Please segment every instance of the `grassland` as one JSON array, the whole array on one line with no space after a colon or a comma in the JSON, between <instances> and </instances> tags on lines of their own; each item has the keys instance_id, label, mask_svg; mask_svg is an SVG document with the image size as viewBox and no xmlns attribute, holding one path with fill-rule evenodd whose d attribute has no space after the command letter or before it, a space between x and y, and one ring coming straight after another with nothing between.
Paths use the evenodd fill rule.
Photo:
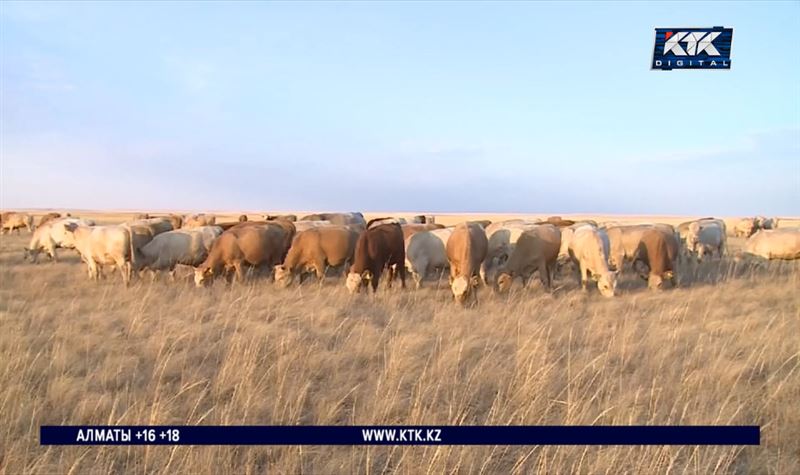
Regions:
<instances>
[{"instance_id":1,"label":"grassland","mask_svg":"<svg viewBox=\"0 0 800 475\"><path fill-rule=\"evenodd\" d=\"M195 289L186 277L175 282L140 280L125 290L117 274L97 283L89 282L76 254L64 252L60 263L23 264L21 249L30 235L0 237L0 473L541 473L800 473L800 263L774 262L764 265L737 264L730 260L681 265L681 288L658 293L648 292L643 282L629 275L621 281L619 298L605 300L595 292L584 293L565 275L552 296L535 285L500 297L483 290L478 307L466 310L453 304L445 280L427 282L422 290L382 290L376 295L348 295L341 281L331 276L322 286L312 282L282 290L262 279L231 287L221 281L206 289ZM40 447L37 428L46 424L761 424L761 447L539 447Z\"/></svg>"}]
</instances>

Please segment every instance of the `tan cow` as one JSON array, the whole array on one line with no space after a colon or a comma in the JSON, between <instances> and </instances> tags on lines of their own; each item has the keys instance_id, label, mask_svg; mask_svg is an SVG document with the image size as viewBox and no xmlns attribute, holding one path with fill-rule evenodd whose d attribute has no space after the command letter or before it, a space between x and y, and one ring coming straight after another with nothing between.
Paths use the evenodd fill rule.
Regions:
<instances>
[{"instance_id":1,"label":"tan cow","mask_svg":"<svg viewBox=\"0 0 800 475\"><path fill-rule=\"evenodd\" d=\"M189 228L214 225L216 222L216 218L214 215L204 214L199 214L189 215L183 219L183 227Z\"/></svg>"},{"instance_id":2,"label":"tan cow","mask_svg":"<svg viewBox=\"0 0 800 475\"><path fill-rule=\"evenodd\" d=\"M65 227L68 223L73 223L80 226L94 226L94 221L75 218L63 218L45 222L45 224L38 226L32 236L28 247L24 248L23 260L30 258L33 263L38 263L38 256L40 252L46 252L50 259L57 263L58 257L56 253L57 248L75 249L75 245L72 233L67 231Z\"/></svg>"},{"instance_id":3,"label":"tan cow","mask_svg":"<svg viewBox=\"0 0 800 475\"><path fill-rule=\"evenodd\" d=\"M416 284L416 288L420 288L424 279L433 271L437 269L443 270L449 267L449 262L447 257L446 246L449 238L453 231L452 227L418 232L412 235L405 240L406 252L406 267L411 273Z\"/></svg>"},{"instance_id":4,"label":"tan cow","mask_svg":"<svg viewBox=\"0 0 800 475\"><path fill-rule=\"evenodd\" d=\"M120 270L124 284L129 286L132 270L136 263L135 258L136 253L134 250L129 227L123 225L111 226L84 226L74 223L68 223L64 226L67 232L72 233L75 247L87 265L90 279L97 280L100 275L100 268L104 265L114 265Z\"/></svg>"},{"instance_id":5,"label":"tan cow","mask_svg":"<svg viewBox=\"0 0 800 475\"><path fill-rule=\"evenodd\" d=\"M775 259L786 260L791 260L800 259L800 228L781 228L774 230L760 230L750 237L745 244L744 251L744 256L756 256L762 258L771 260Z\"/></svg>"},{"instance_id":6,"label":"tan cow","mask_svg":"<svg viewBox=\"0 0 800 475\"><path fill-rule=\"evenodd\" d=\"M471 298L477 304L477 288L479 280L481 265L487 257L489 243L483 228L475 223L461 223L455 227L447 242L446 250L450 268L450 284L452 292L456 301L465 305Z\"/></svg>"},{"instance_id":7,"label":"tan cow","mask_svg":"<svg viewBox=\"0 0 800 475\"><path fill-rule=\"evenodd\" d=\"M496 287L499 292L503 293L509 290L515 278L519 277L525 286L533 274L537 272L542 283L546 289L551 290L551 280L555 267L561 245L561 232L556 224L543 224L522 233L511 255L505 265L501 267L497 280Z\"/></svg>"},{"instance_id":8,"label":"tan cow","mask_svg":"<svg viewBox=\"0 0 800 475\"><path fill-rule=\"evenodd\" d=\"M353 261L354 250L359 234L346 226L332 225L308 229L296 234L289 250L282 264L275 266L274 273L275 281L285 286L290 286L297 274L302 284L307 272L314 272L320 282L324 279L326 268L344 266Z\"/></svg>"},{"instance_id":9,"label":"tan cow","mask_svg":"<svg viewBox=\"0 0 800 475\"><path fill-rule=\"evenodd\" d=\"M523 232L533 229L541 223L523 220L508 220L506 221L493 223L485 228L485 233L487 237L488 243L487 255L485 261L481 266L480 275L484 284L489 285L496 280L496 273L498 268L505 263L513 251L519 238Z\"/></svg>"},{"instance_id":10,"label":"tan cow","mask_svg":"<svg viewBox=\"0 0 800 475\"><path fill-rule=\"evenodd\" d=\"M579 270L579 280L583 290L587 290L587 283L589 279L596 279L599 293L606 297L613 297L616 293L617 275L610 271L607 264L608 256L608 238L604 231L589 225L583 225L573 229L568 244L568 252L571 259ZM562 249L564 234L562 231Z\"/></svg>"},{"instance_id":11,"label":"tan cow","mask_svg":"<svg viewBox=\"0 0 800 475\"><path fill-rule=\"evenodd\" d=\"M195 269L195 274L194 278L196 286L201 287L220 274L233 271L236 280L240 282L244 280L243 266L249 266L257 268L264 267L270 269L281 261L287 250L286 241L288 232L282 226L248 225L244 223L224 232L215 240L205 261Z\"/></svg>"},{"instance_id":12,"label":"tan cow","mask_svg":"<svg viewBox=\"0 0 800 475\"><path fill-rule=\"evenodd\" d=\"M609 265L614 269L622 272L625 262L631 262L639 247L642 237L648 230L655 229L671 234L679 243L679 238L674 228L668 224L649 224L625 225L620 225L606 228L610 246L609 259Z\"/></svg>"},{"instance_id":13,"label":"tan cow","mask_svg":"<svg viewBox=\"0 0 800 475\"><path fill-rule=\"evenodd\" d=\"M735 223L734 228L734 236L748 238L758 230L758 224L756 218L741 218Z\"/></svg>"},{"instance_id":14,"label":"tan cow","mask_svg":"<svg viewBox=\"0 0 800 475\"><path fill-rule=\"evenodd\" d=\"M313 228L323 226L330 226L334 224L329 221L325 220L309 221L301 220L294 222L294 224L297 232L301 232Z\"/></svg>"},{"instance_id":15,"label":"tan cow","mask_svg":"<svg viewBox=\"0 0 800 475\"><path fill-rule=\"evenodd\" d=\"M61 218L61 214L56 212L51 212L42 216L37 227L40 227L46 223Z\"/></svg>"},{"instance_id":16,"label":"tan cow","mask_svg":"<svg viewBox=\"0 0 800 475\"><path fill-rule=\"evenodd\" d=\"M665 279L670 281L674 288L677 284L676 276L679 251L679 242L674 232L661 228L649 228L642 235L636 251L633 257L634 268L638 268L640 277L648 282L648 287L652 290L661 290Z\"/></svg>"},{"instance_id":17,"label":"tan cow","mask_svg":"<svg viewBox=\"0 0 800 475\"><path fill-rule=\"evenodd\" d=\"M12 231L16 230L18 235L21 228L27 228L32 234L34 230L33 216L27 213L13 212L4 212L0 214L0 233L12 232Z\"/></svg>"}]
</instances>

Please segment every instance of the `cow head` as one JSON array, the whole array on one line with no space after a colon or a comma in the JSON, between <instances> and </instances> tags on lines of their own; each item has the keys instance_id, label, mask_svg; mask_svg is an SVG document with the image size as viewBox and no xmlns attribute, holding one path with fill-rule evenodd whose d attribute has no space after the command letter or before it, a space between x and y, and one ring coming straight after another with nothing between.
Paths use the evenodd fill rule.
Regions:
<instances>
[{"instance_id":1,"label":"cow head","mask_svg":"<svg viewBox=\"0 0 800 475\"><path fill-rule=\"evenodd\" d=\"M77 223L71 222L64 224L64 228L67 232L71 233L75 233L74 232L78 227Z\"/></svg>"},{"instance_id":2,"label":"cow head","mask_svg":"<svg viewBox=\"0 0 800 475\"><path fill-rule=\"evenodd\" d=\"M663 289L663 282L664 280L661 275L655 274L649 275L648 284L649 289L658 291Z\"/></svg>"},{"instance_id":3,"label":"cow head","mask_svg":"<svg viewBox=\"0 0 800 475\"><path fill-rule=\"evenodd\" d=\"M202 266L195 269L194 279L196 287L202 287L210 281L213 276L213 269L210 267L204 267Z\"/></svg>"},{"instance_id":4,"label":"cow head","mask_svg":"<svg viewBox=\"0 0 800 475\"><path fill-rule=\"evenodd\" d=\"M473 276L469 278L462 276L451 279L451 289L457 303L465 304L470 296L474 294L474 289L478 287L479 283L479 280L477 276Z\"/></svg>"},{"instance_id":5,"label":"cow head","mask_svg":"<svg viewBox=\"0 0 800 475\"><path fill-rule=\"evenodd\" d=\"M274 268L274 276L275 282L287 287L293 282L293 273L286 269L285 265L276 265Z\"/></svg>"},{"instance_id":6,"label":"cow head","mask_svg":"<svg viewBox=\"0 0 800 475\"><path fill-rule=\"evenodd\" d=\"M598 289L601 294L605 297L613 297L616 295L617 277L616 273L612 272L605 272L607 273L601 274L597 282Z\"/></svg>"},{"instance_id":7,"label":"cow head","mask_svg":"<svg viewBox=\"0 0 800 475\"><path fill-rule=\"evenodd\" d=\"M360 290L361 286L366 284L372 277L370 271L365 271L361 274L351 271L348 275L346 281L346 287L351 294L357 293Z\"/></svg>"},{"instance_id":8,"label":"cow head","mask_svg":"<svg viewBox=\"0 0 800 475\"><path fill-rule=\"evenodd\" d=\"M23 261L27 261L30 258L32 262L36 262L38 254L37 250L32 249L28 249L28 248L23 246Z\"/></svg>"},{"instance_id":9,"label":"cow head","mask_svg":"<svg viewBox=\"0 0 800 475\"><path fill-rule=\"evenodd\" d=\"M504 293L509 291L513 282L513 276L507 272L501 272L497 279L496 288L497 292Z\"/></svg>"}]
</instances>

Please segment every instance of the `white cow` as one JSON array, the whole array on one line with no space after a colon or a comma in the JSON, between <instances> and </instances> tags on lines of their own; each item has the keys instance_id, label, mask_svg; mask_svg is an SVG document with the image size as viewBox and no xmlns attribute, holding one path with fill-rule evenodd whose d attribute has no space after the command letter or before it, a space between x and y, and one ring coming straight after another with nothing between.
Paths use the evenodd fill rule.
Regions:
<instances>
[{"instance_id":1,"label":"white cow","mask_svg":"<svg viewBox=\"0 0 800 475\"><path fill-rule=\"evenodd\" d=\"M66 225L72 223L81 226L94 226L95 222L91 220L85 220L77 218L63 218L49 221L48 221L36 228L30 241L28 247L24 248L24 260L30 258L33 263L38 263L38 256L40 252L46 252L49 258L55 262L59 260L55 249L60 248L74 249L75 245L72 233L66 230Z\"/></svg>"},{"instance_id":2,"label":"white cow","mask_svg":"<svg viewBox=\"0 0 800 475\"><path fill-rule=\"evenodd\" d=\"M66 232L72 233L76 250L80 253L82 258L87 265L90 279L97 280L100 275L100 267L104 265L115 265L121 272L123 280L126 286L129 284L133 267L135 266L135 252L130 230L127 226L122 225L110 226L84 226L74 223L69 223L65 225Z\"/></svg>"},{"instance_id":3,"label":"white cow","mask_svg":"<svg viewBox=\"0 0 800 475\"><path fill-rule=\"evenodd\" d=\"M744 254L756 256L767 259L778 259L789 260L800 259L800 228L782 228L774 230L760 230L750 237L745 244Z\"/></svg>"},{"instance_id":4,"label":"white cow","mask_svg":"<svg viewBox=\"0 0 800 475\"><path fill-rule=\"evenodd\" d=\"M724 225L720 225L718 220L710 221L704 221L694 222L690 224L686 237L686 248L689 253L695 255L698 261L701 261L706 254L711 255L716 251L720 258L724 255L726 248L726 238Z\"/></svg>"},{"instance_id":5,"label":"white cow","mask_svg":"<svg viewBox=\"0 0 800 475\"><path fill-rule=\"evenodd\" d=\"M153 273L154 280L158 271L168 270L173 278L175 268L178 264L196 267L204 262L213 243L223 231L220 226L203 226L193 228L170 231L156 235L151 241L141 248L137 266L139 270L148 269Z\"/></svg>"},{"instance_id":6,"label":"white cow","mask_svg":"<svg viewBox=\"0 0 800 475\"><path fill-rule=\"evenodd\" d=\"M590 225L583 225L573 229L567 245L569 256L579 269L579 279L582 289L587 290L587 283L590 278L597 280L597 288L604 297L613 297L616 293L616 287L617 281L615 273L610 271L608 267L608 258L609 246L608 237L604 230L598 229ZM562 248L563 244L563 229L562 231Z\"/></svg>"},{"instance_id":7,"label":"white cow","mask_svg":"<svg viewBox=\"0 0 800 475\"><path fill-rule=\"evenodd\" d=\"M423 281L430 272L438 269L443 270L448 268L449 264L446 251L447 242L454 228L445 228L418 232L412 235L405 241L406 253L406 259L405 263L406 267L411 273L417 288L421 287Z\"/></svg>"}]
</instances>

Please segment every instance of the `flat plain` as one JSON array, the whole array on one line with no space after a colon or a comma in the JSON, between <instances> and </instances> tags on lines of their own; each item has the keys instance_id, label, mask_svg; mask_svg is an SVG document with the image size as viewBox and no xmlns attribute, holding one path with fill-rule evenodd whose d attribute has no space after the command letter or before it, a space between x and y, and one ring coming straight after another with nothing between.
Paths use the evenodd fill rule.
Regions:
<instances>
[{"instance_id":1,"label":"flat plain","mask_svg":"<svg viewBox=\"0 0 800 475\"><path fill-rule=\"evenodd\" d=\"M594 290L583 293L572 275L559 276L552 295L535 283L500 296L482 288L476 308L463 308L453 303L446 278L426 281L422 289L381 288L377 294L348 295L341 279L330 275L322 285L312 281L282 289L263 278L232 285L219 281L204 289L195 288L185 268L176 281L137 279L127 290L116 273L97 283L89 281L76 253L62 250L60 262L23 263L22 250L31 234L0 236L0 473L593 473L800 473L800 262L743 263L728 259L681 263L679 288L653 293L634 274L623 275L618 298L605 299ZM346 424L495 425L757 424L763 428L760 447L691 446L595 447L571 446L265 447L40 447L40 424L333 425ZM686 217L591 217L600 221L679 223ZM125 213L73 213L105 223L126 220ZM437 215L443 224L499 216ZM733 253L744 240L728 238Z\"/></svg>"}]
</instances>

